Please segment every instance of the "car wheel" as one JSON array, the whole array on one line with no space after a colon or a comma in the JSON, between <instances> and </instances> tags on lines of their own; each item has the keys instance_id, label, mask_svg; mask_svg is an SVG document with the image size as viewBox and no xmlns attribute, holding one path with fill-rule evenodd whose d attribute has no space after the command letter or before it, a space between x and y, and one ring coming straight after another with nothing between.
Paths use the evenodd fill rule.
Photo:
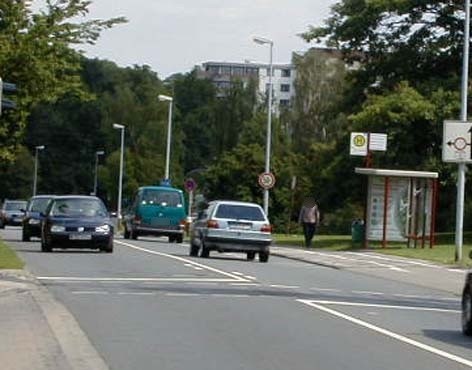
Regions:
<instances>
[{"instance_id":1,"label":"car wheel","mask_svg":"<svg viewBox=\"0 0 472 370\"><path fill-rule=\"evenodd\" d=\"M470 336L472 335L472 295L471 295L469 286L467 286L464 291L462 299L462 331L465 335Z\"/></svg>"},{"instance_id":2,"label":"car wheel","mask_svg":"<svg viewBox=\"0 0 472 370\"><path fill-rule=\"evenodd\" d=\"M203 243L202 244L201 252L200 256L203 258L208 258L210 254L210 250L208 248L207 249Z\"/></svg>"},{"instance_id":3,"label":"car wheel","mask_svg":"<svg viewBox=\"0 0 472 370\"><path fill-rule=\"evenodd\" d=\"M102 248L100 248L101 251L107 253L113 253L114 246L113 239L114 238L110 238L108 245Z\"/></svg>"},{"instance_id":4,"label":"car wheel","mask_svg":"<svg viewBox=\"0 0 472 370\"><path fill-rule=\"evenodd\" d=\"M3 220L0 220L0 229L4 229L5 228L5 224L4 224Z\"/></svg>"},{"instance_id":5,"label":"car wheel","mask_svg":"<svg viewBox=\"0 0 472 370\"><path fill-rule=\"evenodd\" d=\"M269 258L269 252L267 251L263 252L259 252L259 261L263 263L264 263L268 262Z\"/></svg>"},{"instance_id":6,"label":"car wheel","mask_svg":"<svg viewBox=\"0 0 472 370\"><path fill-rule=\"evenodd\" d=\"M178 235L180 236L177 236L175 240L176 242L176 243L180 244L183 243L183 235Z\"/></svg>"},{"instance_id":7,"label":"car wheel","mask_svg":"<svg viewBox=\"0 0 472 370\"><path fill-rule=\"evenodd\" d=\"M52 252L52 248L50 244L46 242L45 238L43 237L42 236L41 243L41 251L44 252L48 253Z\"/></svg>"},{"instance_id":8,"label":"car wheel","mask_svg":"<svg viewBox=\"0 0 472 370\"><path fill-rule=\"evenodd\" d=\"M198 246L192 243L191 242L189 255L193 257L197 257L198 256L199 248Z\"/></svg>"},{"instance_id":9,"label":"car wheel","mask_svg":"<svg viewBox=\"0 0 472 370\"><path fill-rule=\"evenodd\" d=\"M29 242L31 240L31 236L27 233L28 232L24 230L26 229L23 229L22 234L22 241L25 242Z\"/></svg>"},{"instance_id":10,"label":"car wheel","mask_svg":"<svg viewBox=\"0 0 472 370\"><path fill-rule=\"evenodd\" d=\"M130 232L125 224L124 234L123 235L124 239L129 239L130 237Z\"/></svg>"},{"instance_id":11,"label":"car wheel","mask_svg":"<svg viewBox=\"0 0 472 370\"><path fill-rule=\"evenodd\" d=\"M247 260L249 261L253 261L255 258L256 252L247 252Z\"/></svg>"},{"instance_id":12,"label":"car wheel","mask_svg":"<svg viewBox=\"0 0 472 370\"><path fill-rule=\"evenodd\" d=\"M176 240L174 236L169 236L168 239L169 244L170 243L174 243Z\"/></svg>"}]
</instances>

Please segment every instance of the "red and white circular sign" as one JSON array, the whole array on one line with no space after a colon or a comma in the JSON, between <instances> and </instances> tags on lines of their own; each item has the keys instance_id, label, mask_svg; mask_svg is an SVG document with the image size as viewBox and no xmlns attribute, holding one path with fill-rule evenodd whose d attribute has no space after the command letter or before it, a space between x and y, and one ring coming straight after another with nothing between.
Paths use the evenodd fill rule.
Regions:
<instances>
[{"instance_id":1,"label":"red and white circular sign","mask_svg":"<svg viewBox=\"0 0 472 370\"><path fill-rule=\"evenodd\" d=\"M269 172L270 173L263 173L259 175L258 182L259 184L262 188L267 190L272 188L275 186L276 180L274 174Z\"/></svg>"}]
</instances>

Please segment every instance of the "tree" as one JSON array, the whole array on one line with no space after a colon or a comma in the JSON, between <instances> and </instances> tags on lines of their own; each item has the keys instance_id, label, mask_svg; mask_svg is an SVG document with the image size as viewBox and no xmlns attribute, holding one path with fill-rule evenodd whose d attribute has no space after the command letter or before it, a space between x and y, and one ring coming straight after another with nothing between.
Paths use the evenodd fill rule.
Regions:
<instances>
[{"instance_id":1,"label":"tree","mask_svg":"<svg viewBox=\"0 0 472 370\"><path fill-rule=\"evenodd\" d=\"M15 152L14 147L19 143L30 110L40 102L53 102L66 94L74 94L82 98L88 95L81 81L80 73L81 63L81 54L71 47L85 43L94 44L102 31L125 21L124 18L114 18L107 20L75 21L88 13L91 0L47 0L44 9L35 13L31 10L31 1L18 1L0 0L0 76L5 80L17 83L19 88L17 101L18 109L2 117L0 121L0 160L12 160Z\"/></svg>"}]
</instances>

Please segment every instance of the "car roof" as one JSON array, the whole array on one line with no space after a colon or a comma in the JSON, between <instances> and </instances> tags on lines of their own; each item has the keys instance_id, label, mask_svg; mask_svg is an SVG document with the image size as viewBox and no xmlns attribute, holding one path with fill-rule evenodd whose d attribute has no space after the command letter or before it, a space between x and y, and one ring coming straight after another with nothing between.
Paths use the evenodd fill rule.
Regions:
<instances>
[{"instance_id":1,"label":"car roof","mask_svg":"<svg viewBox=\"0 0 472 370\"><path fill-rule=\"evenodd\" d=\"M142 190L148 190L148 189L152 190L156 190L173 191L182 192L182 190L177 188L166 186L144 186L139 188L140 192Z\"/></svg>"},{"instance_id":2,"label":"car roof","mask_svg":"<svg viewBox=\"0 0 472 370\"><path fill-rule=\"evenodd\" d=\"M76 199L89 199L100 200L100 198L94 196L76 195L64 195L62 196L54 196L53 199L55 200L59 200Z\"/></svg>"},{"instance_id":3,"label":"car roof","mask_svg":"<svg viewBox=\"0 0 472 370\"><path fill-rule=\"evenodd\" d=\"M236 201L228 200L214 200L216 201L211 201L210 204L222 204L235 205L252 206L261 207L259 204L251 202Z\"/></svg>"},{"instance_id":4,"label":"car roof","mask_svg":"<svg viewBox=\"0 0 472 370\"><path fill-rule=\"evenodd\" d=\"M32 199L36 199L49 198L53 198L58 196L52 195L37 195L30 198Z\"/></svg>"},{"instance_id":5,"label":"car roof","mask_svg":"<svg viewBox=\"0 0 472 370\"><path fill-rule=\"evenodd\" d=\"M6 199L5 198L4 203L11 202L27 202L27 200L19 199Z\"/></svg>"}]
</instances>

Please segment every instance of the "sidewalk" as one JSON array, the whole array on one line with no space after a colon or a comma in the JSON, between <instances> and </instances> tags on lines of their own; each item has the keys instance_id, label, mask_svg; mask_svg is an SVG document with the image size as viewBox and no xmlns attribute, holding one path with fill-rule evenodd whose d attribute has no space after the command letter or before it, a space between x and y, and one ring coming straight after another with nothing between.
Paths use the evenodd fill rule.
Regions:
<instances>
[{"instance_id":1,"label":"sidewalk","mask_svg":"<svg viewBox=\"0 0 472 370\"><path fill-rule=\"evenodd\" d=\"M415 259L411 259L377 253L371 250L349 251L336 252L334 251L324 251L318 248L307 249L299 247L278 245L274 245L271 249L271 254L280 257L299 261L336 269L357 272L385 279L409 283L433 289L437 289L458 295L461 295L464 281L467 270L451 266L442 265L431 262Z\"/></svg>"},{"instance_id":2,"label":"sidewalk","mask_svg":"<svg viewBox=\"0 0 472 370\"><path fill-rule=\"evenodd\" d=\"M29 274L20 270L0 270L0 354L2 370L107 370L108 368L88 340L73 317L62 305L55 301L51 294L43 287Z\"/></svg>"}]
</instances>

